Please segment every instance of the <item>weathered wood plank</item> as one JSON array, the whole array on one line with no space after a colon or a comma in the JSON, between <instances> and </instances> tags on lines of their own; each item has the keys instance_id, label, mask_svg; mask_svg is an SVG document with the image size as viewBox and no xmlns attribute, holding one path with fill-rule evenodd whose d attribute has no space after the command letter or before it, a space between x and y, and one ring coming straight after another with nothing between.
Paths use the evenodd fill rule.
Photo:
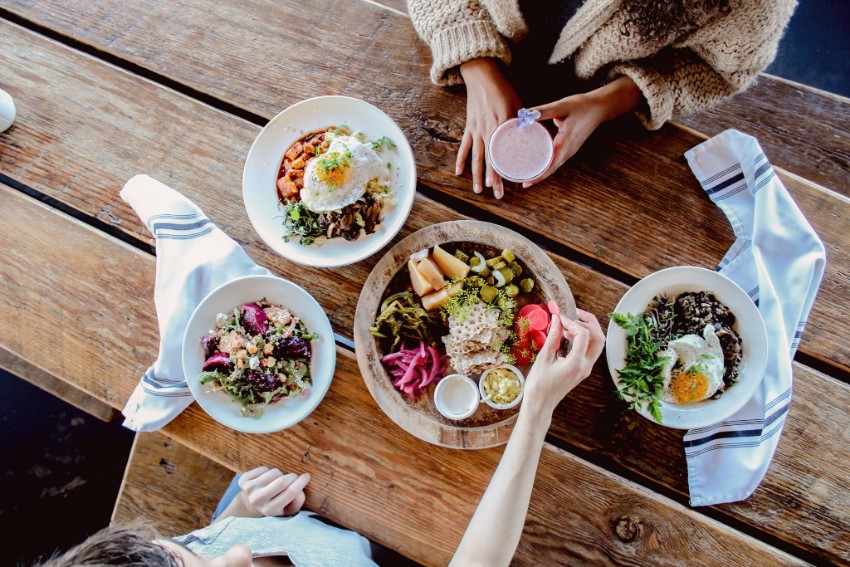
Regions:
<instances>
[{"instance_id":1,"label":"weathered wood plank","mask_svg":"<svg viewBox=\"0 0 850 567\"><path fill-rule=\"evenodd\" d=\"M25 360L0 347L0 367L12 374L25 380L88 414L105 422L112 422L121 415L115 408L93 397L75 386L48 373Z\"/></svg>"},{"instance_id":2,"label":"weathered wood plank","mask_svg":"<svg viewBox=\"0 0 850 567\"><path fill-rule=\"evenodd\" d=\"M33 339L61 326L65 331L59 355L43 361L45 370L120 408L141 374L155 356L158 341L152 301L154 259L6 188L0 191L5 206L0 213L0 239L14 244L0 251L0 275L7 283L7 302L0 304L0 318L18 320L26 333L0 332L0 346L25 357ZM720 507L723 514L825 557L850 559L850 535L839 530L833 539L823 539L823 528L849 523L844 466L850 417L842 409L850 400L850 387L811 372L809 390L798 374L798 400L806 404L786 432L776 460L758 493L745 503ZM591 451L604 450L605 457L685 495L684 466L677 459L681 443L675 432L651 425L637 417L620 418L621 408L608 405L612 390L605 366L600 362L593 373L559 409L554 434ZM368 465L350 463L352 455L320 457L323 463L331 462L367 471L395 455L430 454L435 449L405 434L386 419L366 391L350 354L340 350L340 367L349 385L346 390L329 396L319 407L330 412L319 421L307 420L307 426L319 424L302 446L358 447L358 452L372 446L382 454L370 456ZM235 440L222 437L221 428L210 421L199 427L200 411L188 412L196 418L179 418L168 432L234 469L253 465L241 459L245 453L243 438ZM580 266L559 260L559 265L574 288L578 303L601 316L610 309L623 286L609 281ZM326 512L344 524L355 520L362 510L349 510L348 492ZM401 550L402 531L385 534L366 534L420 560L418 552ZM43 311L45 300L74 273L76 284L65 288L63 302ZM416 461L415 471L444 467L446 476L467 463L428 464ZM373 441L357 437L365 427L380 429L385 441ZM432 494L415 485L406 487L423 499L406 505L423 507ZM380 483L384 490L401 481L388 471ZM438 462L462 454L449 451L432 457ZM21 269L28 264L51 265L53 270ZM829 423L827 434L814 436L806 432L824 431L824 422ZM759 525L754 519L770 516L774 521ZM821 488L815 494L810 490L814 477ZM99 304L98 314L89 313L92 302ZM452 504L435 500L436 510ZM259 460L268 448L256 450ZM828 392L830 403L825 402L821 393ZM776 504L793 500L793 507ZM357 421L358 427L339 427ZM290 433L268 439L286 439ZM121 353L105 358L102 353ZM798 459L803 450L808 458Z\"/></svg>"},{"instance_id":3,"label":"weathered wood plank","mask_svg":"<svg viewBox=\"0 0 850 567\"><path fill-rule=\"evenodd\" d=\"M173 536L187 533L204 526L208 525L219 500L229 485L234 472L161 433L155 432L136 435L122 484L112 516L112 523L127 522L142 519L153 522L162 535Z\"/></svg>"},{"instance_id":4,"label":"weathered wood plank","mask_svg":"<svg viewBox=\"0 0 850 567\"><path fill-rule=\"evenodd\" d=\"M468 177L456 178L451 171L466 109L461 89L440 89L428 83L429 54L414 32L407 17L373 4L325 0L303 5L285 15L290 26L255 26L256 21L278 21L288 9L286 4L255 2L248 8L241 3L190 0L177 6L160 5L159 9L113 2L92 3L45 0L36 6L26 2L10 2L10 9L64 34L242 108L270 118L282 108L307 97L334 92L360 97L382 108L400 124L414 148L421 181L450 196L475 204L497 218L504 218L638 278L670 265L716 266L733 241L733 232L721 211L702 193L681 155L701 140L697 135L669 125L656 132L646 132L623 120L600 132L558 175L530 191L512 190L503 202L472 194ZM850 249L846 227L850 207L846 199L786 174L785 183L826 244L829 257L826 274L800 349L823 361L850 370L850 320L837 316L850 292ZM205 142L179 128L184 119L171 119L172 108L158 100L144 109L137 101L122 100L123 113L130 117L129 132L135 132L143 115L165 129L152 134L176 148L191 148L198 162L209 162L210 144L225 144L230 155L244 155L250 144L250 129ZM38 135L60 140L69 133L53 112L47 112L39 124ZM328 30L340 30L340 40L331 42L289 33L288 29L308 29L317 20ZM36 178L41 159L23 160L18 151L4 161L27 165L28 179ZM105 215L127 222L122 207L96 196ZM222 218L235 219L243 215L236 199L222 204ZM30 57L25 43L10 42L7 52L25 61ZM67 200L85 202L93 197L70 189ZM38 61L67 81L69 73L46 61ZM242 163L238 158L229 175L235 189ZM233 231L243 243L257 240L252 232ZM171 161L187 153L169 151L159 157ZM134 84L123 91L138 94L146 89ZM99 120L121 120L121 113L110 113ZM146 167L159 171L167 166L150 161ZM91 91L99 93L107 86L96 83ZM20 74L33 78L32 67ZM43 102L52 111L55 99ZM564 203L552 208L539 203ZM178 128L167 128L166 118ZM318 61L315 52L326 54ZM356 21L356 32L348 32Z\"/></svg>"},{"instance_id":5,"label":"weathered wood plank","mask_svg":"<svg viewBox=\"0 0 850 567\"><path fill-rule=\"evenodd\" d=\"M763 75L748 91L735 96L710 110L690 116L676 118L683 124L711 136L730 128L739 129L758 138L767 155L773 164L850 197L850 99L815 89L769 75Z\"/></svg>"}]
</instances>

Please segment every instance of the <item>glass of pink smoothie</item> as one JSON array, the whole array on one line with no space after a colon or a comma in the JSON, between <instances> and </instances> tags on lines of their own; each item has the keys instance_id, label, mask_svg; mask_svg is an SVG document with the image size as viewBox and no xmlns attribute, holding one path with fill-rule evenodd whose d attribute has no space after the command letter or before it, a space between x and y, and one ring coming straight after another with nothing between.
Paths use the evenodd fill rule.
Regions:
<instances>
[{"instance_id":1,"label":"glass of pink smoothie","mask_svg":"<svg viewBox=\"0 0 850 567\"><path fill-rule=\"evenodd\" d=\"M547 130L543 125L535 121L520 127L522 122L518 117L502 123L493 133L490 140L488 152L490 162L496 173L504 179L515 182L525 182L533 179L544 172L552 162L554 152L552 139Z\"/></svg>"}]
</instances>

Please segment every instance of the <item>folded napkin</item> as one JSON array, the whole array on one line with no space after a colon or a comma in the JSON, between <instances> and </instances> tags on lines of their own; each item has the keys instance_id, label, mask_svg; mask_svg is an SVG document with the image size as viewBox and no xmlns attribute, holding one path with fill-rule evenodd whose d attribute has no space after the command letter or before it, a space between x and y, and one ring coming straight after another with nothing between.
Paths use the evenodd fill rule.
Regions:
<instances>
[{"instance_id":1,"label":"folded napkin","mask_svg":"<svg viewBox=\"0 0 850 567\"><path fill-rule=\"evenodd\" d=\"M747 404L727 420L713 426L690 430L684 436L689 481L691 506L699 506L738 501L749 497L764 477L777 445L791 401L792 385L792 361L825 269L825 252L823 244L779 179L755 138L734 130L728 130L690 150L685 155L693 172L708 195L727 215L737 239L718 267L719 272L733 280L746 291L757 305L766 325L768 337L768 363L761 385Z\"/></svg>"},{"instance_id":2,"label":"folded napkin","mask_svg":"<svg viewBox=\"0 0 850 567\"><path fill-rule=\"evenodd\" d=\"M156 239L157 261L156 265L155 302L160 332L160 346L158 359L144 374L123 410L125 418L124 426L136 431L154 431L168 423L193 401L182 368L183 335L190 317L195 308L210 291L235 278L247 275L268 275L268 271L255 264L239 245L213 224L196 205L177 192L146 175L138 175L127 182L120 196L131 205Z\"/></svg>"}]
</instances>

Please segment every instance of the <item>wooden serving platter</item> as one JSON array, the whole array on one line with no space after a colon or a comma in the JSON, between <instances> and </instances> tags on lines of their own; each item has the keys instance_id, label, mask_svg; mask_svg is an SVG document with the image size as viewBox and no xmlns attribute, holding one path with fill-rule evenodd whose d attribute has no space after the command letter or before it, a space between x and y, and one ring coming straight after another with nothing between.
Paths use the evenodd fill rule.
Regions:
<instances>
[{"instance_id":1,"label":"wooden serving platter","mask_svg":"<svg viewBox=\"0 0 850 567\"><path fill-rule=\"evenodd\" d=\"M467 220L459 220L435 224L417 231L396 244L376 265L367 280L360 295L356 311L353 332L356 354L361 373L368 389L385 414L407 432L427 442L446 447L465 449L486 448L503 444L508 440L518 413L518 407L511 410L496 410L482 403L471 417L458 421L449 420L439 413L433 399L433 386L414 401L396 390L381 361L382 353L369 329L374 323L385 291L397 274L406 269L411 254L433 246L454 243L472 243L484 246L510 249L524 264L534 278L539 295L547 301L554 299L568 317L575 318L576 305L569 287L562 273L545 253L528 239L506 228L490 223Z\"/></svg>"}]
</instances>

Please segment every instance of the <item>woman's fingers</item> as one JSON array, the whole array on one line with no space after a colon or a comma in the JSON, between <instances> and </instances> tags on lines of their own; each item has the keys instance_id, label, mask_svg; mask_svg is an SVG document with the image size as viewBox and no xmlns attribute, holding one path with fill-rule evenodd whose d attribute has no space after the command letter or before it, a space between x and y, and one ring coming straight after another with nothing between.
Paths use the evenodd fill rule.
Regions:
<instances>
[{"instance_id":1,"label":"woman's fingers","mask_svg":"<svg viewBox=\"0 0 850 567\"><path fill-rule=\"evenodd\" d=\"M589 331L589 350L588 355L595 360L601 353L604 348L605 342L605 337L598 319L591 313L578 309L577 311L580 324L584 325Z\"/></svg>"},{"instance_id":2,"label":"woman's fingers","mask_svg":"<svg viewBox=\"0 0 850 567\"><path fill-rule=\"evenodd\" d=\"M541 115L538 121L565 117L569 112L570 106L569 97L535 107L530 110L535 110L539 111Z\"/></svg>"},{"instance_id":3,"label":"woman's fingers","mask_svg":"<svg viewBox=\"0 0 850 567\"><path fill-rule=\"evenodd\" d=\"M502 178L494 174L494 178L493 189L494 195L497 199L501 199L504 195L504 186Z\"/></svg>"},{"instance_id":4,"label":"woman's fingers","mask_svg":"<svg viewBox=\"0 0 850 567\"><path fill-rule=\"evenodd\" d=\"M295 499L284 507L283 514L285 516L290 516L295 514L300 511L306 501L306 495L302 490L295 498Z\"/></svg>"},{"instance_id":5,"label":"woman's fingers","mask_svg":"<svg viewBox=\"0 0 850 567\"><path fill-rule=\"evenodd\" d=\"M569 319L562 315L560 320L564 323L567 334L571 336L572 347L566 358L569 359L573 358L584 357L587 352L589 343L589 333L587 329L575 321Z\"/></svg>"},{"instance_id":6,"label":"woman's fingers","mask_svg":"<svg viewBox=\"0 0 850 567\"><path fill-rule=\"evenodd\" d=\"M266 485L255 490L254 494L258 500L262 501L267 500L271 500L284 491L298 478L298 475L294 473L289 473L273 480Z\"/></svg>"},{"instance_id":7,"label":"woman's fingers","mask_svg":"<svg viewBox=\"0 0 850 567\"><path fill-rule=\"evenodd\" d=\"M560 348L561 340L564 334L562 324L560 319L554 315L552 315L548 335L541 351L545 352L552 360L556 357Z\"/></svg>"},{"instance_id":8,"label":"woman's fingers","mask_svg":"<svg viewBox=\"0 0 850 567\"><path fill-rule=\"evenodd\" d=\"M292 503L303 494L304 489L310 481L310 476L308 472L299 476L282 491L276 496L270 500L269 504L271 510L283 515L287 506Z\"/></svg>"},{"instance_id":9,"label":"woman's fingers","mask_svg":"<svg viewBox=\"0 0 850 567\"><path fill-rule=\"evenodd\" d=\"M465 131L461 141L457 156L455 174L458 175L462 175L464 170L466 160L472 144L472 136L467 128Z\"/></svg>"},{"instance_id":10,"label":"woman's fingers","mask_svg":"<svg viewBox=\"0 0 850 567\"><path fill-rule=\"evenodd\" d=\"M266 485L283 474L277 469L270 469L266 467L261 467L266 469L258 475L246 476L250 473L255 471L250 471L244 474L240 478L238 483L241 489L246 492L249 492ZM257 472L259 469L255 469Z\"/></svg>"},{"instance_id":11,"label":"woman's fingers","mask_svg":"<svg viewBox=\"0 0 850 567\"><path fill-rule=\"evenodd\" d=\"M472 163L473 189L474 193L482 193L483 189L483 180L484 160L483 144L481 140L473 140L472 147Z\"/></svg>"},{"instance_id":12,"label":"woman's fingers","mask_svg":"<svg viewBox=\"0 0 850 567\"><path fill-rule=\"evenodd\" d=\"M238 484L242 489L246 483L250 482L259 477L271 469L267 468L269 467L261 466L241 474L238 481Z\"/></svg>"}]
</instances>

